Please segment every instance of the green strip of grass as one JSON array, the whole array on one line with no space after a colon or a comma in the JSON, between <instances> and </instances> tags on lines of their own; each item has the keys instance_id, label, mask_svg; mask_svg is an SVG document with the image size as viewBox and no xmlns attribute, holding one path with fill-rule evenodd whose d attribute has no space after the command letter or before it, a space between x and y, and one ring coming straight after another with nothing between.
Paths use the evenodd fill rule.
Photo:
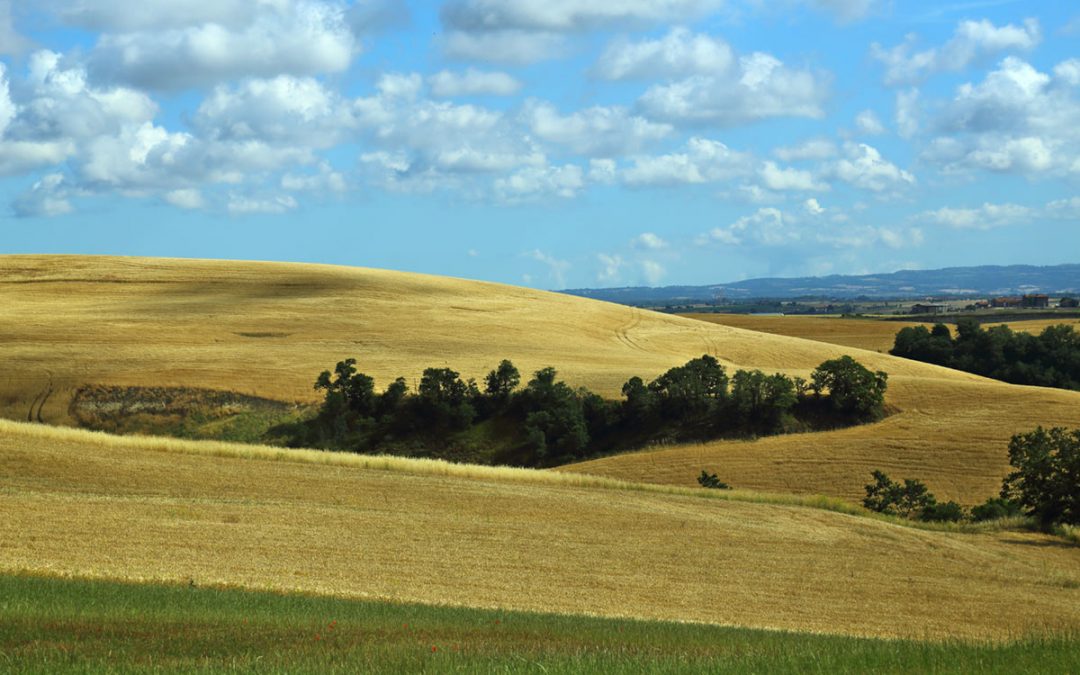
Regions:
<instances>
[{"instance_id":1,"label":"green strip of grass","mask_svg":"<svg viewBox=\"0 0 1080 675\"><path fill-rule=\"evenodd\" d=\"M371 602L234 590L15 576L0 576L0 672L531 672L662 673L695 671L745 673L935 672L1054 673L1080 672L1080 639L1073 637L1030 638L1003 644L928 643L813 635L671 623L618 620Z\"/></svg>"}]
</instances>

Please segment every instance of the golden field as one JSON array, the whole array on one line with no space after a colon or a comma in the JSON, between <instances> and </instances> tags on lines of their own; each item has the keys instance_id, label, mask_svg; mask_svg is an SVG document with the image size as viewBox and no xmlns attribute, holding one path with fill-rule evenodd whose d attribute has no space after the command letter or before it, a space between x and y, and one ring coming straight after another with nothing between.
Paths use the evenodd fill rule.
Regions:
<instances>
[{"instance_id":1,"label":"golden field","mask_svg":"<svg viewBox=\"0 0 1080 675\"><path fill-rule=\"evenodd\" d=\"M1076 631L1080 626L1080 549L1042 535L1004 532L969 534L923 531L878 520L807 508L710 499L711 493L614 485L580 476L521 470L453 466L440 463L158 439L125 438L0 420L0 572L23 570L84 577L191 582L455 605L669 619L855 635L995 639L1043 631Z\"/></svg>"},{"instance_id":2,"label":"golden field","mask_svg":"<svg viewBox=\"0 0 1080 675\"><path fill-rule=\"evenodd\" d=\"M890 375L889 405L899 411L880 424L835 432L663 448L603 459L568 468L625 480L691 486L702 469L718 472L724 481L744 489L831 495L858 500L873 468L880 468L894 477L921 477L940 498L976 503L995 493L1008 467L1004 449L1011 434L1039 425L1080 425L1080 393L1014 386L872 352L720 325L523 288L406 273L339 267L272 263L54 256L0 256L0 364L0 416L25 420L33 401L51 389L42 418L53 424L70 423L67 410L73 389L84 384L205 387L288 400L315 401L314 375L353 355L381 387L400 374L415 382L424 367L448 365L478 379L502 358L510 358L525 372L553 364L568 381L616 398L623 382L633 374L649 378L702 353L713 354L730 368L754 368L805 375L822 361L846 353Z\"/></svg>"},{"instance_id":3,"label":"golden field","mask_svg":"<svg viewBox=\"0 0 1080 675\"><path fill-rule=\"evenodd\" d=\"M717 314L713 313L693 313L681 316L716 324L772 334L804 338L833 344L886 353L893 347L896 333L905 327L922 325L930 328L930 323L832 317ZM1048 326L1063 324L1072 325L1080 331L1080 319L1073 317L1064 317L1055 320L1037 319L1001 323L986 322L984 328L1000 325L1008 325L1015 331L1022 331L1038 334Z\"/></svg>"}]
</instances>

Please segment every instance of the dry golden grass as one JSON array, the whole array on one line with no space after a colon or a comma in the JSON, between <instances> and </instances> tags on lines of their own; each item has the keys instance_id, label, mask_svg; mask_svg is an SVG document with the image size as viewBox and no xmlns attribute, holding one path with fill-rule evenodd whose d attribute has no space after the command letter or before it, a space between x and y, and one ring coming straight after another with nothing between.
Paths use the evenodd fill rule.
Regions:
<instances>
[{"instance_id":1,"label":"dry golden grass","mask_svg":"<svg viewBox=\"0 0 1080 675\"><path fill-rule=\"evenodd\" d=\"M1080 394L1011 386L928 365L824 343L718 325L572 297L500 285L404 273L325 266L208 261L52 256L0 256L0 364L0 416L24 420L33 401L53 384L42 418L51 423L67 423L71 390L83 384L177 386L220 388L285 400L314 400L313 376L350 355L383 386L399 374L415 381L424 367L445 364L478 379L502 358L510 358L525 372L553 364L568 381L614 397L631 374L650 378L701 353L711 353L731 368L756 368L805 375L822 361L846 353L890 374L889 403L902 411L882 424L832 433L672 448L612 458L572 468L625 480L693 486L700 469L716 470L726 481L751 490L858 497L873 468L925 480L940 497L978 503L994 492L1007 469L1004 446L1012 434L1040 424L1080 425Z\"/></svg>"},{"instance_id":2,"label":"dry golden grass","mask_svg":"<svg viewBox=\"0 0 1080 675\"><path fill-rule=\"evenodd\" d=\"M904 327L923 325L929 327L927 323L831 317L797 316L777 316L695 313L681 316L716 324L772 334L803 338L833 344L886 353L893 347L896 333ZM1027 320L1006 322L1015 331L1023 331L1037 334L1048 326L1064 324L1073 325L1080 331L1080 319L1069 317L1055 320ZM988 327L1004 324L989 322L983 326Z\"/></svg>"},{"instance_id":3,"label":"dry golden grass","mask_svg":"<svg viewBox=\"0 0 1080 675\"><path fill-rule=\"evenodd\" d=\"M584 477L464 467L440 476L436 464L389 460L388 470L364 468L365 458L153 439L114 439L101 435L0 421L0 571L22 570L96 578L183 581L470 606L671 619L860 635L995 639L1042 631L1074 631L1080 628L1080 549L1041 535L1012 533L960 534L920 531L874 520L807 508L734 502L587 483Z\"/></svg>"}]
</instances>

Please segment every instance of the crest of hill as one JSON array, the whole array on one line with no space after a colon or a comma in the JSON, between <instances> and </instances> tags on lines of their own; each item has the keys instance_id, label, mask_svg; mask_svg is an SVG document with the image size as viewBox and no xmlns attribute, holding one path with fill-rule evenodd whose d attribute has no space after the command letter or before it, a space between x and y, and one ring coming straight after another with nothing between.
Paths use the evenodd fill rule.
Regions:
<instances>
[{"instance_id":1,"label":"crest of hill","mask_svg":"<svg viewBox=\"0 0 1080 675\"><path fill-rule=\"evenodd\" d=\"M632 480L691 485L702 468L718 471L726 481L747 488L857 497L872 468L925 480L940 497L976 502L994 493L1007 468L1004 449L1010 434L1042 424L1080 424L1080 394L1016 387L941 368L875 353L781 335L771 335L559 294L489 283L380 270L297 264L69 256L0 256L0 310L5 334L0 353L7 374L0 386L0 416L24 420L34 401L46 397L42 412L45 422L69 424L68 407L74 389L87 384L221 389L286 401L312 401L314 376L343 358L355 357L381 388L399 375L415 383L426 366L448 366L478 380L502 358L509 358L525 373L551 365L570 383L616 398L624 381L635 374L647 379L706 352L730 368L753 368L805 376L820 362L846 353L891 376L887 403L901 411L882 424L837 432L672 448L608 458L572 469Z\"/></svg>"}]
</instances>

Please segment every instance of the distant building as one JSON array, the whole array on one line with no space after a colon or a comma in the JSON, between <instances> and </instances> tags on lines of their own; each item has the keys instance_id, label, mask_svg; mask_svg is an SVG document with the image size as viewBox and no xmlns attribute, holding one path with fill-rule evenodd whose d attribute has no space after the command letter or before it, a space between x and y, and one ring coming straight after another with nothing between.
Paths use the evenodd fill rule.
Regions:
<instances>
[{"instance_id":1,"label":"distant building","mask_svg":"<svg viewBox=\"0 0 1080 675\"><path fill-rule=\"evenodd\" d=\"M1075 308L1080 307L1080 299L1067 297L1063 298L1059 301L1059 307L1064 308Z\"/></svg>"},{"instance_id":2,"label":"distant building","mask_svg":"<svg viewBox=\"0 0 1080 675\"><path fill-rule=\"evenodd\" d=\"M1002 297L994 298L990 301L993 308L1017 308L1022 306L1023 301L1022 297L1015 296L1011 297Z\"/></svg>"},{"instance_id":3,"label":"distant building","mask_svg":"<svg viewBox=\"0 0 1080 675\"><path fill-rule=\"evenodd\" d=\"M973 305L974 309L988 309L991 305L990 301L986 300L978 300Z\"/></svg>"},{"instance_id":4,"label":"distant building","mask_svg":"<svg viewBox=\"0 0 1080 675\"><path fill-rule=\"evenodd\" d=\"M941 304L915 304L911 307L910 314L939 314L948 311L948 306Z\"/></svg>"},{"instance_id":5,"label":"distant building","mask_svg":"<svg viewBox=\"0 0 1080 675\"><path fill-rule=\"evenodd\" d=\"M1049 297L1044 294L1029 294L1023 296L1021 306L1027 308L1049 308Z\"/></svg>"}]
</instances>

